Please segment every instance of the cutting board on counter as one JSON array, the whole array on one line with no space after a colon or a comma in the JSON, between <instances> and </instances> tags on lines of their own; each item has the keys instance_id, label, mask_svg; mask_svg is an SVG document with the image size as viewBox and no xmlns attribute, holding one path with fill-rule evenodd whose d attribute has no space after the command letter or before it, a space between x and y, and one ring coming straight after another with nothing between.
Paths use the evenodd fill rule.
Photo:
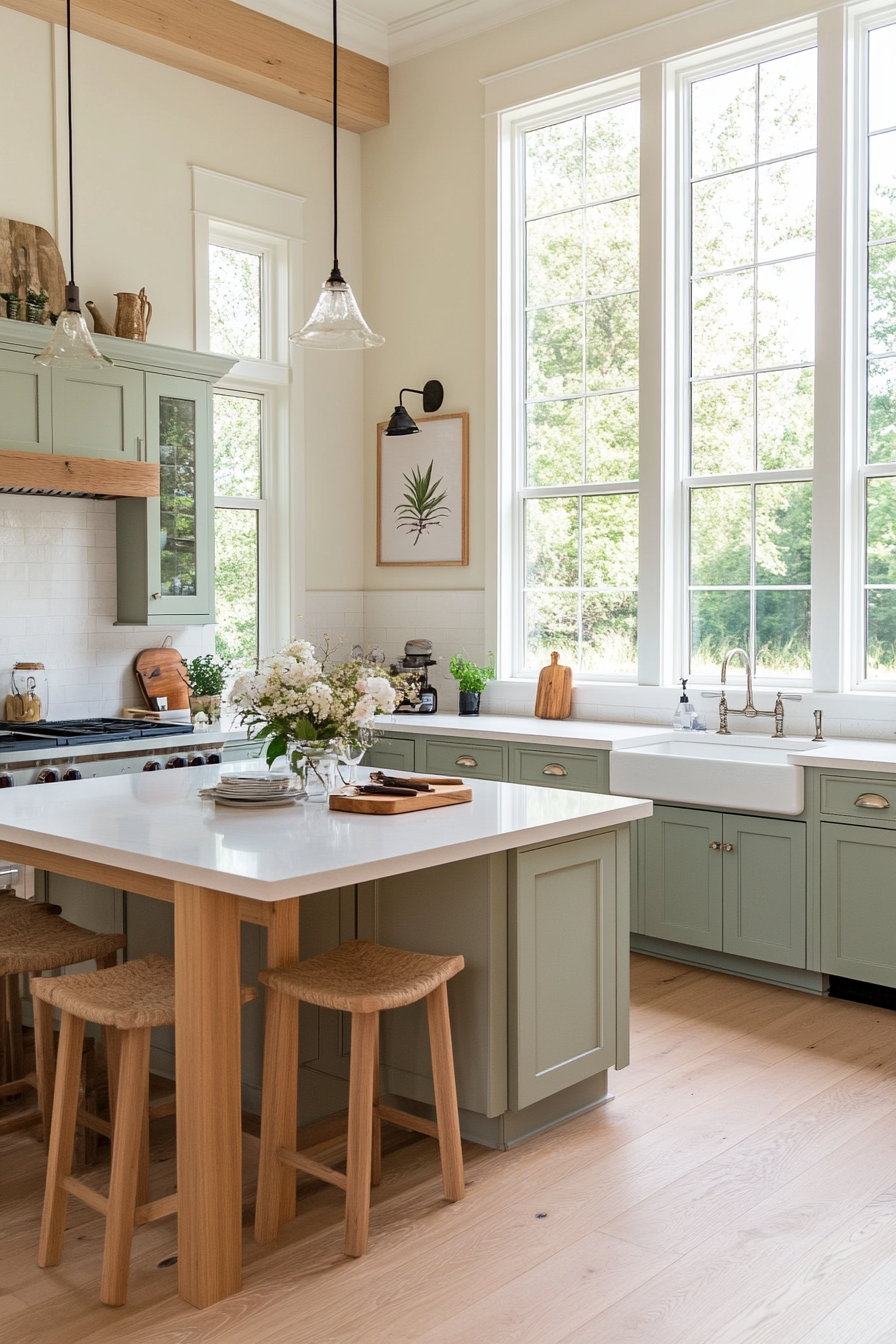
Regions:
<instances>
[{"instance_id":1,"label":"cutting board on counter","mask_svg":"<svg viewBox=\"0 0 896 1344\"><path fill-rule=\"evenodd\" d=\"M156 697L167 697L169 710L189 709L189 688L181 653L172 647L145 649L135 657L133 668L136 680L147 706L152 708L150 700Z\"/></svg>"},{"instance_id":2,"label":"cutting board on counter","mask_svg":"<svg viewBox=\"0 0 896 1344\"><path fill-rule=\"evenodd\" d=\"M572 678L572 669L567 666L559 665L559 653L552 652L550 665L542 669L539 676L534 713L536 717L547 719L567 719L571 712Z\"/></svg>"},{"instance_id":3,"label":"cutting board on counter","mask_svg":"<svg viewBox=\"0 0 896 1344\"><path fill-rule=\"evenodd\" d=\"M366 795L353 795L349 789L330 794L329 805L331 810L378 815L392 815L463 803L472 801L472 787L454 784L442 784L432 781L432 792L418 794L413 798Z\"/></svg>"}]
</instances>

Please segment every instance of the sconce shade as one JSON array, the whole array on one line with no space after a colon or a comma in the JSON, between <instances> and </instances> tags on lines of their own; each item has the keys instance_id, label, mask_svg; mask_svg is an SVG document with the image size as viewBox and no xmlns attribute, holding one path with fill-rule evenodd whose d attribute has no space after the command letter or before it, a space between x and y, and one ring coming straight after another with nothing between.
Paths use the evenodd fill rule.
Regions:
<instances>
[{"instance_id":1,"label":"sconce shade","mask_svg":"<svg viewBox=\"0 0 896 1344\"><path fill-rule=\"evenodd\" d=\"M409 391L422 396L424 413L432 414L438 411L443 403L444 395L443 385L437 380L428 380L422 389L403 388L400 393L399 404L395 407L387 427L384 432L386 436L401 436L420 432L419 428L403 405L403 395Z\"/></svg>"},{"instance_id":2,"label":"sconce shade","mask_svg":"<svg viewBox=\"0 0 896 1344\"><path fill-rule=\"evenodd\" d=\"M402 404L395 407L385 432L386 436L398 436L419 433L419 428Z\"/></svg>"}]
</instances>

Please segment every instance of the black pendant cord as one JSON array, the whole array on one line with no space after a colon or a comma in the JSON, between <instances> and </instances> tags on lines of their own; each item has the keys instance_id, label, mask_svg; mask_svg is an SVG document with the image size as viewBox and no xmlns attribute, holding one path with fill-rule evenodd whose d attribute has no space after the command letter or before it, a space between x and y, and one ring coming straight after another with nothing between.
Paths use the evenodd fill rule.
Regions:
<instances>
[{"instance_id":1,"label":"black pendant cord","mask_svg":"<svg viewBox=\"0 0 896 1344\"><path fill-rule=\"evenodd\" d=\"M75 285L74 254L74 215L73 192L73 122L72 99L72 59L71 36L71 0L66 0L67 76L68 155L69 214L70 270L70 284Z\"/></svg>"},{"instance_id":2,"label":"black pendant cord","mask_svg":"<svg viewBox=\"0 0 896 1344\"><path fill-rule=\"evenodd\" d=\"M332 12L333 42L333 205L334 213L333 236L333 252L334 258L332 279L341 280L338 258L338 59L337 26L337 0L333 0Z\"/></svg>"}]
</instances>

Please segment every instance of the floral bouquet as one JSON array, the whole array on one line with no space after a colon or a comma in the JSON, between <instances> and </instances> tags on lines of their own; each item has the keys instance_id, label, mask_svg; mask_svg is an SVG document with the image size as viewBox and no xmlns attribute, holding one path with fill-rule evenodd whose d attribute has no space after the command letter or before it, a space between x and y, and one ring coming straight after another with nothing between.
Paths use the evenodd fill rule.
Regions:
<instances>
[{"instance_id":1,"label":"floral bouquet","mask_svg":"<svg viewBox=\"0 0 896 1344\"><path fill-rule=\"evenodd\" d=\"M238 677L229 699L239 709L241 722L258 729L254 736L268 739L266 757L269 769L279 757L286 755L291 769L302 774L302 760L316 751L332 750L335 741L359 746L367 737L375 716L393 712L397 697L391 681L359 659L328 667L329 647L322 662L316 658L313 645L303 640L292 640L282 652L260 661L257 671Z\"/></svg>"}]
</instances>

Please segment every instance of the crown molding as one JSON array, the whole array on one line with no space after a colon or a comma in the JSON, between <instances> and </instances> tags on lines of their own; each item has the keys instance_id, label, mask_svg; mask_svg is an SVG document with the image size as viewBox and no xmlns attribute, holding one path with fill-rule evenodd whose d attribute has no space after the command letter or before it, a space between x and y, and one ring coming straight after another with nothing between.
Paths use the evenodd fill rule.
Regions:
<instances>
[{"instance_id":1,"label":"crown molding","mask_svg":"<svg viewBox=\"0 0 896 1344\"><path fill-rule=\"evenodd\" d=\"M389 27L385 22L341 2L339 8L339 45L384 64L389 61ZM330 41L332 36L332 9L327 0L238 0L246 7Z\"/></svg>"}]
</instances>

